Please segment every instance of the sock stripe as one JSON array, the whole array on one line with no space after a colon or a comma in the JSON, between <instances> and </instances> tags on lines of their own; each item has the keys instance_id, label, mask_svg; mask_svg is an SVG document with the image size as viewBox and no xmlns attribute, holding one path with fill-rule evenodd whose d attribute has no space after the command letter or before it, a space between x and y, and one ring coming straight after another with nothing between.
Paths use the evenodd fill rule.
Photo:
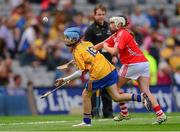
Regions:
<instances>
[{"instance_id":1,"label":"sock stripe","mask_svg":"<svg viewBox=\"0 0 180 132\"><path fill-rule=\"evenodd\" d=\"M123 115L127 115L128 114L128 110L125 104L126 103L119 103L120 110L121 110L120 114Z\"/></svg>"},{"instance_id":2,"label":"sock stripe","mask_svg":"<svg viewBox=\"0 0 180 132\"><path fill-rule=\"evenodd\" d=\"M120 113L123 117L124 116L128 115L128 112L122 112Z\"/></svg>"},{"instance_id":3,"label":"sock stripe","mask_svg":"<svg viewBox=\"0 0 180 132\"><path fill-rule=\"evenodd\" d=\"M123 110L127 109L126 105L125 107L121 107L121 110Z\"/></svg>"},{"instance_id":4,"label":"sock stripe","mask_svg":"<svg viewBox=\"0 0 180 132\"><path fill-rule=\"evenodd\" d=\"M153 109L156 114L156 116L160 116L164 113L163 112L160 106L158 105L159 106L155 106Z\"/></svg>"},{"instance_id":5,"label":"sock stripe","mask_svg":"<svg viewBox=\"0 0 180 132\"><path fill-rule=\"evenodd\" d=\"M119 103L120 107L121 106L125 105L125 103Z\"/></svg>"},{"instance_id":6,"label":"sock stripe","mask_svg":"<svg viewBox=\"0 0 180 132\"><path fill-rule=\"evenodd\" d=\"M128 110L121 110L121 112L128 112Z\"/></svg>"},{"instance_id":7,"label":"sock stripe","mask_svg":"<svg viewBox=\"0 0 180 132\"><path fill-rule=\"evenodd\" d=\"M90 114L84 113L82 114L87 115L91 115L91 112Z\"/></svg>"},{"instance_id":8,"label":"sock stripe","mask_svg":"<svg viewBox=\"0 0 180 132\"><path fill-rule=\"evenodd\" d=\"M91 114L88 114L84 113L83 116L84 114L84 118L90 118L91 116Z\"/></svg>"}]
</instances>

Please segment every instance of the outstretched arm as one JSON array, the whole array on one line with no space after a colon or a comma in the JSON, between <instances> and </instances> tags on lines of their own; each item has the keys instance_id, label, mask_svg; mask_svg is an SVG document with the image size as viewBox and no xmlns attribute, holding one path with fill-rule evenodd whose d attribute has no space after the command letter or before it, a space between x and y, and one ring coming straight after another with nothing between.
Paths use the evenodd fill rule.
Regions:
<instances>
[{"instance_id":1,"label":"outstretched arm","mask_svg":"<svg viewBox=\"0 0 180 132\"><path fill-rule=\"evenodd\" d=\"M117 55L118 53L118 49L113 47L109 47L107 43L104 44L104 49L109 52L109 53L113 55Z\"/></svg>"},{"instance_id":2,"label":"outstretched arm","mask_svg":"<svg viewBox=\"0 0 180 132\"><path fill-rule=\"evenodd\" d=\"M104 43L102 42L100 43L99 43L92 47L95 48L93 49L99 50L103 48Z\"/></svg>"},{"instance_id":3,"label":"outstretched arm","mask_svg":"<svg viewBox=\"0 0 180 132\"><path fill-rule=\"evenodd\" d=\"M83 71L81 70L79 70L70 75L66 77L57 79L55 83L56 88L57 87L64 83L64 82L68 82L76 79L80 77L81 76Z\"/></svg>"},{"instance_id":4,"label":"outstretched arm","mask_svg":"<svg viewBox=\"0 0 180 132\"><path fill-rule=\"evenodd\" d=\"M102 49L104 44L108 41L111 41L113 37L115 34L113 34L106 39L100 43L96 44L93 48L97 50L98 50Z\"/></svg>"}]
</instances>

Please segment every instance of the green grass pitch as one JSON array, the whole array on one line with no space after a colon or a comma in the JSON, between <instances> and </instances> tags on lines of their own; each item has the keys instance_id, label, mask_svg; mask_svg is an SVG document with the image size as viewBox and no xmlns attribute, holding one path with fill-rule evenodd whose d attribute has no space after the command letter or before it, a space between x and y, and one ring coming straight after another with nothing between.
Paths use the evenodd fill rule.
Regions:
<instances>
[{"instance_id":1,"label":"green grass pitch","mask_svg":"<svg viewBox=\"0 0 180 132\"><path fill-rule=\"evenodd\" d=\"M166 114L168 115L168 119L166 123L159 125L154 125L150 124L155 120L154 114L150 113L146 113L142 114L132 113L134 114L131 114L132 119L127 121L117 122L115 122L111 119L93 119L92 122L92 127L77 128L73 128L72 125L76 124L81 122L81 116L69 115L59 115L39 116L0 116L0 131L180 131L180 113L176 113Z\"/></svg>"}]
</instances>

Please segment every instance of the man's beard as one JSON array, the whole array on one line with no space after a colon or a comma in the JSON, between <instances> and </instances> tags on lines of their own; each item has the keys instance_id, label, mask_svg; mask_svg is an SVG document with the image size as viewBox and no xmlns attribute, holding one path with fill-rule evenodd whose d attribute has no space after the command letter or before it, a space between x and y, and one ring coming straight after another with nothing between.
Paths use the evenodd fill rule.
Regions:
<instances>
[{"instance_id":1,"label":"man's beard","mask_svg":"<svg viewBox=\"0 0 180 132\"><path fill-rule=\"evenodd\" d=\"M96 23L100 24L98 25L103 25L104 23L104 21L98 21L97 19Z\"/></svg>"}]
</instances>

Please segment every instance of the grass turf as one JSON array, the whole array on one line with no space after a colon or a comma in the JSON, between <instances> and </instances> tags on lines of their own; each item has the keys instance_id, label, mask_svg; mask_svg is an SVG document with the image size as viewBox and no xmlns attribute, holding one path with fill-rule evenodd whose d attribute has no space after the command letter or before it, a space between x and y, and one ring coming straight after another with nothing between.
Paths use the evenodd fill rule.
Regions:
<instances>
[{"instance_id":1,"label":"grass turf","mask_svg":"<svg viewBox=\"0 0 180 132\"><path fill-rule=\"evenodd\" d=\"M180 113L174 113L168 114L168 119L166 123L159 125L152 125L151 123L155 120L154 115L155 114L150 113L146 114L148 113L141 114L133 113L135 114L131 114L132 119L127 121L117 122L115 122L111 119L96 119L92 120L92 127L77 128L73 128L72 126L73 124L77 124L81 122L81 116L69 115L59 115L39 116L0 116L0 131L180 131Z\"/></svg>"}]
</instances>

